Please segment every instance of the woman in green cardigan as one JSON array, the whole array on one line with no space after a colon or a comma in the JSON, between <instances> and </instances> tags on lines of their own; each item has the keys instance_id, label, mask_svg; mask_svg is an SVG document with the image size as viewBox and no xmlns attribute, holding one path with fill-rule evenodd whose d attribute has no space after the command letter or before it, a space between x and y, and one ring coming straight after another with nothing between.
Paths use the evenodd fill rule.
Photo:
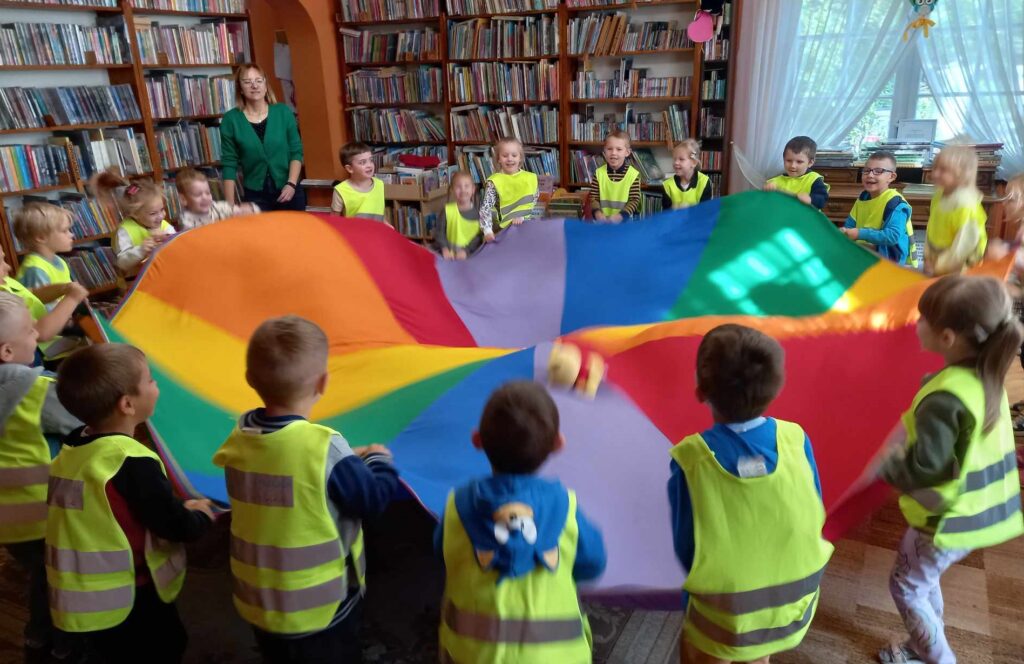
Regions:
<instances>
[{"instance_id":1,"label":"woman in green cardigan","mask_svg":"<svg viewBox=\"0 0 1024 664\"><path fill-rule=\"evenodd\" d=\"M236 107L224 114L221 124L221 146L225 199L232 202L236 201L236 183L240 172L244 179L243 201L258 205L261 210L305 210L305 196L297 184L302 165L303 151L294 114L287 105L278 103L262 69L257 64L247 63L239 66L235 72Z\"/></svg>"}]
</instances>

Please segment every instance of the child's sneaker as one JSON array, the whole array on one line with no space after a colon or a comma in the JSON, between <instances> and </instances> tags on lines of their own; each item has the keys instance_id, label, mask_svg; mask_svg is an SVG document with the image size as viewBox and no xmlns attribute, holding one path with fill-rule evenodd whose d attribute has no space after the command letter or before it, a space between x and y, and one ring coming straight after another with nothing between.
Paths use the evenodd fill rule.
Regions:
<instances>
[{"instance_id":1,"label":"child's sneaker","mask_svg":"<svg viewBox=\"0 0 1024 664\"><path fill-rule=\"evenodd\" d=\"M891 644L878 653L878 659L883 664L926 664L917 654L912 648L905 644Z\"/></svg>"}]
</instances>

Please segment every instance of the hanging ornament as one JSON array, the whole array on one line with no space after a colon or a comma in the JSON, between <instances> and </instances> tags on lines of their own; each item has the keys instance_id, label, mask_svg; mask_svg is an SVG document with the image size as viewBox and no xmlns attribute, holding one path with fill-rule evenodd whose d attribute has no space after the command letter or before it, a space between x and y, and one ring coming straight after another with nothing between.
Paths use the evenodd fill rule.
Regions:
<instances>
[{"instance_id":1,"label":"hanging ornament","mask_svg":"<svg viewBox=\"0 0 1024 664\"><path fill-rule=\"evenodd\" d=\"M687 36L695 43L703 43L709 41L721 31L723 20L723 10L724 0L701 0L693 21L687 27Z\"/></svg>"},{"instance_id":2,"label":"hanging ornament","mask_svg":"<svg viewBox=\"0 0 1024 664\"><path fill-rule=\"evenodd\" d=\"M939 0L910 0L914 17L903 33L903 41L907 41L910 31L919 29L923 29L924 37L929 38L929 29L937 24L928 17L934 10Z\"/></svg>"}]
</instances>

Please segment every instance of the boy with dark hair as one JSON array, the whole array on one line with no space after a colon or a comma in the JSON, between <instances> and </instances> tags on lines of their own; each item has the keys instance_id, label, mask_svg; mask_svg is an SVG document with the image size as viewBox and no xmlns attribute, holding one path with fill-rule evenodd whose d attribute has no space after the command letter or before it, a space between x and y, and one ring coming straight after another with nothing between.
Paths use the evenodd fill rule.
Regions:
<instances>
[{"instance_id":1,"label":"boy with dark hair","mask_svg":"<svg viewBox=\"0 0 1024 664\"><path fill-rule=\"evenodd\" d=\"M174 602L184 583L186 564L183 542L195 541L210 528L214 518L208 500L181 500L175 496L160 458L133 437L136 428L152 415L159 392L142 351L125 344L97 344L76 352L63 362L58 373L57 392L66 409L87 425L70 433L50 469L46 539L50 608L54 624L63 631L89 634L89 644L102 663L137 662L142 657L161 662L180 662L188 640Z\"/></svg>"},{"instance_id":2,"label":"boy with dark hair","mask_svg":"<svg viewBox=\"0 0 1024 664\"><path fill-rule=\"evenodd\" d=\"M385 199L383 182L375 176L375 165L371 148L366 144L359 142L350 142L341 147L339 157L348 177L334 187L331 206L332 213L345 217L370 219L376 221L385 222Z\"/></svg>"},{"instance_id":3,"label":"boy with dark hair","mask_svg":"<svg viewBox=\"0 0 1024 664\"><path fill-rule=\"evenodd\" d=\"M592 661L592 641L587 620L577 597L576 582L594 579L604 571L606 559L601 533L578 510L575 493L554 480L546 480L534 475L547 458L564 446L557 407L543 386L530 380L506 383L490 396L472 441L475 448L484 450L492 467L492 475L472 482L452 492L435 535L435 547L443 556L447 572L440 630L440 660L460 664L483 662L584 664Z\"/></svg>"},{"instance_id":4,"label":"boy with dark hair","mask_svg":"<svg viewBox=\"0 0 1024 664\"><path fill-rule=\"evenodd\" d=\"M338 431L308 421L312 407L323 395L327 382L328 338L318 325L295 315L266 320L253 333L247 349L246 378L265 405L242 415L234 431L212 458L215 465L224 467L232 510L230 566L234 580L234 604L240 615L252 625L265 662L294 664L351 663L362 661L358 630L365 583L365 559L360 519L384 512L399 482L388 449L380 445L352 449Z\"/></svg>"},{"instance_id":5,"label":"boy with dark hair","mask_svg":"<svg viewBox=\"0 0 1024 664\"><path fill-rule=\"evenodd\" d=\"M876 151L870 155L860 173L864 190L854 205L841 231L850 239L868 245L877 250L880 255L898 264L906 264L917 267L911 220L912 208L897 190L890 188L895 179L897 166L895 154L885 151Z\"/></svg>"},{"instance_id":6,"label":"boy with dark hair","mask_svg":"<svg viewBox=\"0 0 1024 664\"><path fill-rule=\"evenodd\" d=\"M825 182L823 176L809 169L814 164L817 146L814 140L806 136L798 136L789 140L784 149L784 173L767 180L764 186L764 191L779 191L795 197L803 203L823 210L828 200L829 185Z\"/></svg>"},{"instance_id":7,"label":"boy with dark hair","mask_svg":"<svg viewBox=\"0 0 1024 664\"><path fill-rule=\"evenodd\" d=\"M817 605L819 580L833 548L821 535L825 517L817 472L809 439L797 424L761 416L781 390L784 379L784 354L780 345L765 334L744 326L729 324L712 329L703 339L697 352L697 398L709 405L714 421L712 428L684 439L672 449L671 475L668 486L676 554L687 573L683 599L687 611L683 629L685 660L692 664L767 663L770 655L797 647L807 631Z\"/></svg>"},{"instance_id":8,"label":"boy with dark hair","mask_svg":"<svg viewBox=\"0 0 1024 664\"><path fill-rule=\"evenodd\" d=\"M590 203L594 220L615 223L639 217L642 212L641 172L631 164L629 159L632 154L629 134L619 129L615 129L608 133L604 142L603 156L606 162L596 170L588 188Z\"/></svg>"}]
</instances>

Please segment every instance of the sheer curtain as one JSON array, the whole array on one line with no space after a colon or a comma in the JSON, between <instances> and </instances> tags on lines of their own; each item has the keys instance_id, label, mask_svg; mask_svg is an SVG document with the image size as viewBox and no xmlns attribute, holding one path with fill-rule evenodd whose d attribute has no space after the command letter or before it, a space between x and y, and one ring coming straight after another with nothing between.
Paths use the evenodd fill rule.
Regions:
<instances>
[{"instance_id":1,"label":"sheer curtain","mask_svg":"<svg viewBox=\"0 0 1024 664\"><path fill-rule=\"evenodd\" d=\"M891 0L862 0L841 2L834 0L747 0L743 6L744 33L737 54L736 96L732 130L735 143L759 174L769 177L780 172L784 142L796 135L809 135L822 146L835 145L847 135L892 76L900 60L913 41L903 42L901 37L909 18L908 3ZM739 168L731 169L730 191L739 191L750 187Z\"/></svg>"},{"instance_id":2,"label":"sheer curtain","mask_svg":"<svg viewBox=\"0 0 1024 664\"><path fill-rule=\"evenodd\" d=\"M1024 2L1020 0L958 0L940 5L937 10L937 24L931 31L930 38L918 40L924 74L941 114L954 119L972 139L981 142L1004 142L1001 173L1008 176L1024 171Z\"/></svg>"}]
</instances>

